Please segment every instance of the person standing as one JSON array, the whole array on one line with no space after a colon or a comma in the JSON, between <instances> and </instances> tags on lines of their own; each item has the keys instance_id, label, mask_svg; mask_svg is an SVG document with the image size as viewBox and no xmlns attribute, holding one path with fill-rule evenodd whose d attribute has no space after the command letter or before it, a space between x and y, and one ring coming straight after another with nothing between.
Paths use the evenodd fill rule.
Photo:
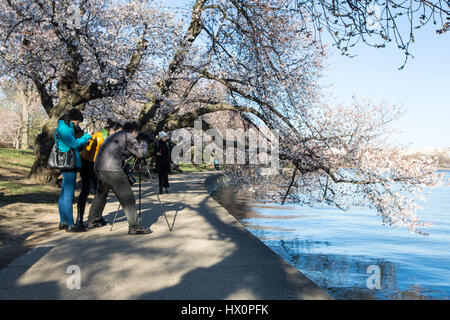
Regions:
<instances>
[{"instance_id":1,"label":"person standing","mask_svg":"<svg viewBox=\"0 0 450 320\"><path fill-rule=\"evenodd\" d=\"M155 144L156 168L157 173L158 171L159 179L159 191L161 194L165 191L167 194L169 191L169 186L168 175L171 170L171 149L170 145L168 141L168 135L164 131L160 131L158 135L159 140Z\"/></svg>"},{"instance_id":2,"label":"person standing","mask_svg":"<svg viewBox=\"0 0 450 320\"><path fill-rule=\"evenodd\" d=\"M73 214L73 203L76 181L76 173L80 170L81 164L81 158L78 149L87 144L91 136L87 133L77 139L75 136L74 127L78 126L80 122L83 122L83 116L80 110L75 108L71 109L59 119L55 134L55 142L58 148L62 152L66 152L73 148L76 160L75 170L61 171L63 177L62 182L60 195L58 203L58 207L60 218L59 230L65 229L68 232L77 232L84 231L74 225Z\"/></svg>"},{"instance_id":3,"label":"person standing","mask_svg":"<svg viewBox=\"0 0 450 320\"><path fill-rule=\"evenodd\" d=\"M216 171L219 171L220 170L219 163L217 159L214 159L214 167Z\"/></svg>"},{"instance_id":4,"label":"person standing","mask_svg":"<svg viewBox=\"0 0 450 320\"><path fill-rule=\"evenodd\" d=\"M80 173L81 179L81 191L78 197L77 204L77 216L76 225L81 229L85 229L83 219L87 200L91 187L97 190L97 179L94 170L94 163L101 145L107 138L109 136L122 129L122 125L118 122L108 120L107 126L98 132L94 134L88 144L83 151L80 152L81 156L81 169ZM102 217L99 221L104 227L107 223Z\"/></svg>"},{"instance_id":5,"label":"person standing","mask_svg":"<svg viewBox=\"0 0 450 320\"><path fill-rule=\"evenodd\" d=\"M89 212L87 228L91 229L102 226L100 222L110 188L112 190L126 214L129 225L129 229L128 234L132 235L143 234L149 234L151 230L142 226L142 221L137 213L134 195L126 173L124 172L125 160L129 157L133 155L140 159L146 157L150 137L142 133L138 135L138 124L135 122L128 122L123 125L123 130L108 137L99 149L94 166L98 181L97 191Z\"/></svg>"}]
</instances>

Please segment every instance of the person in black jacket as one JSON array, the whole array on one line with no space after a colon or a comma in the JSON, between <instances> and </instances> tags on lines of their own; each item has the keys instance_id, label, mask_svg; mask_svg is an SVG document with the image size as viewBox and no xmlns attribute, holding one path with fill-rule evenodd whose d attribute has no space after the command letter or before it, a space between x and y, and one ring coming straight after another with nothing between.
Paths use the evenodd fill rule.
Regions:
<instances>
[{"instance_id":1,"label":"person in black jacket","mask_svg":"<svg viewBox=\"0 0 450 320\"><path fill-rule=\"evenodd\" d=\"M155 145L156 166L156 170L159 175L159 192L163 193L165 189L166 194L169 192L169 188L168 175L171 170L171 148L169 143L167 134L162 130L158 135L159 139Z\"/></svg>"}]
</instances>

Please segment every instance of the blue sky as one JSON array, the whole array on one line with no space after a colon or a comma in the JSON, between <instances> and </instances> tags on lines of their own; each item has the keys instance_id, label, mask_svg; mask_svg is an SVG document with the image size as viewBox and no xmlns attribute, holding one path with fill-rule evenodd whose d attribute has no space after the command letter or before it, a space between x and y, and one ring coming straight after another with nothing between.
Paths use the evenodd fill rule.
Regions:
<instances>
[{"instance_id":1,"label":"blue sky","mask_svg":"<svg viewBox=\"0 0 450 320\"><path fill-rule=\"evenodd\" d=\"M450 148L450 32L438 36L435 31L436 27L430 23L422 29L416 30L415 41L410 48L410 52L415 58L409 60L403 70L397 70L404 62L404 54L394 45L381 49L360 45L353 48L351 53L359 56L352 58L342 56L338 50L330 46L327 67L324 69L322 83L331 86L326 90L333 92L329 97L329 102L346 103L350 102L352 95L371 98L374 103L383 101L388 103L401 105L406 114L398 121L399 136L398 142L408 145L413 149ZM188 0L165 0L168 7L182 7L189 8L193 2Z\"/></svg>"},{"instance_id":2,"label":"blue sky","mask_svg":"<svg viewBox=\"0 0 450 320\"><path fill-rule=\"evenodd\" d=\"M359 97L370 97L373 102L384 101L393 104L400 104L406 113L399 122L398 127L401 132L399 142L407 144L416 149L435 148L450 148L450 33L436 35L434 26L430 24L424 29L418 30L415 35L416 42L409 47L414 59L409 59L403 70L398 70L404 60L404 54L394 46L378 49L360 45L351 51L359 56L352 58L344 57L334 48L330 48L330 55L327 66L323 73L324 77L323 82L332 85L329 89L336 97L330 97L330 101L335 101L343 103L350 101L353 94Z\"/></svg>"}]
</instances>

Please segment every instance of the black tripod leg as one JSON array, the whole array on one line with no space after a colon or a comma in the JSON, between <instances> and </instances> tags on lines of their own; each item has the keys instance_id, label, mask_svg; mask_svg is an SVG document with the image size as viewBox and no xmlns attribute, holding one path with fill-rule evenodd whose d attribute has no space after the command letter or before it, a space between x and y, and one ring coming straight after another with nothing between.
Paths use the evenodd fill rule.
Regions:
<instances>
[{"instance_id":1,"label":"black tripod leg","mask_svg":"<svg viewBox=\"0 0 450 320\"><path fill-rule=\"evenodd\" d=\"M141 178L142 174L140 170L139 171L139 207L138 214L139 220L139 224L142 224L142 220L141 207Z\"/></svg>"},{"instance_id":2,"label":"black tripod leg","mask_svg":"<svg viewBox=\"0 0 450 320\"><path fill-rule=\"evenodd\" d=\"M156 189L155 184L154 186L153 180L149 167L147 163L145 163L147 172L150 178L151 183L154 191L157 196L157 198L164 216L168 226L170 232L172 229L169 222L165 212L165 210L159 196L159 194Z\"/></svg>"}]
</instances>

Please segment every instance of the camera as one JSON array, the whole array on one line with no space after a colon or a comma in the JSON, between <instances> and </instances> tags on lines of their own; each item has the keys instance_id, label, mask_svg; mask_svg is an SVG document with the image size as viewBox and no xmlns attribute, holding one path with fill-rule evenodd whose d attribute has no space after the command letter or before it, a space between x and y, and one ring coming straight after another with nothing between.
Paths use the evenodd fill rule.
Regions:
<instances>
[{"instance_id":1,"label":"camera","mask_svg":"<svg viewBox=\"0 0 450 320\"><path fill-rule=\"evenodd\" d=\"M136 140L139 142L144 141L148 144L150 144L150 142L154 141L154 138L150 136L143 132L139 132L138 137L137 135Z\"/></svg>"},{"instance_id":2,"label":"camera","mask_svg":"<svg viewBox=\"0 0 450 320\"><path fill-rule=\"evenodd\" d=\"M123 168L124 171L127 176L128 180L131 186L132 185L135 183L136 183L136 178L132 175L130 166L127 162Z\"/></svg>"}]
</instances>

